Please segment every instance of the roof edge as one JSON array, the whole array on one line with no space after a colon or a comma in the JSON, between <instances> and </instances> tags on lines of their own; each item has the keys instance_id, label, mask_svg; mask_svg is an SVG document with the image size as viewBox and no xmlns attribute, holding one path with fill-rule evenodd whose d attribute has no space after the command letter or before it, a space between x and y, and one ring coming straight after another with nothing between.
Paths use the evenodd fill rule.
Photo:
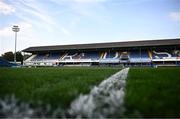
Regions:
<instances>
[{"instance_id":1,"label":"roof edge","mask_svg":"<svg viewBox=\"0 0 180 119\"><path fill-rule=\"evenodd\" d=\"M69 50L72 50L74 46L74 49L83 49L81 48L88 49L97 49L98 45L101 48L103 46L105 47L109 45L110 46L106 48L110 48L113 45L119 45L120 48L120 45L124 45L123 48L124 46L129 47L133 47L133 43L135 48L138 44L142 44L143 46L150 46L152 44L156 43L161 42L163 46L163 41L166 44L171 44L172 41L174 43L176 41L178 42L176 43L180 45L180 38L174 38L172 39L164 39L150 40L146 40L130 41L114 42L97 43L92 43L80 44L58 45L43 46L39 46L29 47L21 51L26 52L43 51L47 51L51 50L53 51L58 50L58 47L60 51L65 50L67 50L69 49L65 47L69 47L70 48ZM49 50L47 49L50 48ZM139 47L141 47L140 45ZM144 42L144 45L143 44ZM148 44L149 42L149 45Z\"/></svg>"}]
</instances>

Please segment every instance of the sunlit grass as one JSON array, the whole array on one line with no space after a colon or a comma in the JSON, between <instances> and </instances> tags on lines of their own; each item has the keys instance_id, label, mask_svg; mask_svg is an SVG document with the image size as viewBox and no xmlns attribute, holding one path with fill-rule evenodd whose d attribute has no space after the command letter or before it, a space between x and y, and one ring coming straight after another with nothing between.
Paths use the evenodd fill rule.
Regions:
<instances>
[{"instance_id":1,"label":"sunlit grass","mask_svg":"<svg viewBox=\"0 0 180 119\"><path fill-rule=\"evenodd\" d=\"M90 89L94 86L99 84L103 80L120 70L120 68L110 68L100 67L102 68L94 67L71 67L67 68L0 68L0 99L7 95L15 94L16 98L20 99L23 102L27 102L35 105L40 101L44 104L50 104L54 107L61 107L67 109L72 101L82 93L84 94L89 93ZM126 109L125 113L125 117L180 117L180 97L179 93L180 89L180 68L131 68L128 74L127 82L126 84L125 103L124 105ZM114 117L114 115L111 116Z\"/></svg>"},{"instance_id":2,"label":"sunlit grass","mask_svg":"<svg viewBox=\"0 0 180 119\"><path fill-rule=\"evenodd\" d=\"M98 67L92 68L84 67L74 68L70 67L72 68L0 68L0 96L1 98L7 95L9 95L13 94L19 99L26 102L31 102L29 103L35 104L40 101L45 104L50 104L55 107L60 106L64 108L68 107L71 101L77 97L80 93L88 93L93 86L98 84L103 80L107 78L111 75L120 70L119 68L96 68Z\"/></svg>"}]
</instances>

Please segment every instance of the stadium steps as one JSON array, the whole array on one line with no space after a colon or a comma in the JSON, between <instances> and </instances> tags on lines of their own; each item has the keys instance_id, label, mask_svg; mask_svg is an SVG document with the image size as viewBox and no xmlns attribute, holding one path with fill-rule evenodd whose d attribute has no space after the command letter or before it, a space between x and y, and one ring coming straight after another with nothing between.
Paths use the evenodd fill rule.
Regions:
<instances>
[{"instance_id":1,"label":"stadium steps","mask_svg":"<svg viewBox=\"0 0 180 119\"><path fill-rule=\"evenodd\" d=\"M38 55L35 54L31 56L27 59L24 61L30 61L36 57Z\"/></svg>"},{"instance_id":2,"label":"stadium steps","mask_svg":"<svg viewBox=\"0 0 180 119\"><path fill-rule=\"evenodd\" d=\"M104 59L106 59L107 53L108 52L105 52L103 58Z\"/></svg>"},{"instance_id":3,"label":"stadium steps","mask_svg":"<svg viewBox=\"0 0 180 119\"><path fill-rule=\"evenodd\" d=\"M114 59L118 58L119 54L117 51L114 58L113 56L113 60Z\"/></svg>"},{"instance_id":4,"label":"stadium steps","mask_svg":"<svg viewBox=\"0 0 180 119\"><path fill-rule=\"evenodd\" d=\"M60 60L63 60L65 57L66 55L67 57L68 53L64 53L61 57Z\"/></svg>"},{"instance_id":5,"label":"stadium steps","mask_svg":"<svg viewBox=\"0 0 180 119\"><path fill-rule=\"evenodd\" d=\"M104 52L102 52L100 56L100 59L102 59L104 54Z\"/></svg>"},{"instance_id":6,"label":"stadium steps","mask_svg":"<svg viewBox=\"0 0 180 119\"><path fill-rule=\"evenodd\" d=\"M166 52L159 52L153 51L154 54L161 55L167 55L167 59L168 58L172 57L171 54L170 54Z\"/></svg>"},{"instance_id":7,"label":"stadium steps","mask_svg":"<svg viewBox=\"0 0 180 119\"><path fill-rule=\"evenodd\" d=\"M151 60L152 58L152 52L150 51L148 51L148 55Z\"/></svg>"}]
</instances>

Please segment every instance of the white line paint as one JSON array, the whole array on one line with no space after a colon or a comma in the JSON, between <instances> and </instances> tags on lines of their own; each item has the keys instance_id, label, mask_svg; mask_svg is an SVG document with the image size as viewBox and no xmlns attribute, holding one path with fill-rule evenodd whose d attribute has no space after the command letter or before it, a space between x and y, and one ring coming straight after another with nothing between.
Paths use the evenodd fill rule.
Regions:
<instances>
[{"instance_id":1,"label":"white line paint","mask_svg":"<svg viewBox=\"0 0 180 119\"><path fill-rule=\"evenodd\" d=\"M118 108L118 113L123 113L124 109L123 105L124 101L124 97L125 95L124 90L126 82L125 78L126 79L128 74L129 68L126 68L118 72L102 82L99 86L93 88L89 94L85 95L81 95L71 103L71 106L68 112L69 112L70 115L73 115L77 117L106 117L111 114L114 114L117 110Z\"/></svg>"}]
</instances>

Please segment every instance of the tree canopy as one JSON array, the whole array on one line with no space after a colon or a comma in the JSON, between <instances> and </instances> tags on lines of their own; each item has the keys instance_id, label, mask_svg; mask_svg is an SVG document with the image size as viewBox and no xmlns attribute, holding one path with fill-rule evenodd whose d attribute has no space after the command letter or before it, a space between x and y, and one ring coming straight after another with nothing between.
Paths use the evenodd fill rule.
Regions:
<instances>
[{"instance_id":1,"label":"tree canopy","mask_svg":"<svg viewBox=\"0 0 180 119\"><path fill-rule=\"evenodd\" d=\"M3 58L9 61L14 61L14 53L10 51L11 52L7 52L2 55ZM16 52L16 60L19 62L23 62L23 54L22 56L21 52Z\"/></svg>"}]
</instances>

